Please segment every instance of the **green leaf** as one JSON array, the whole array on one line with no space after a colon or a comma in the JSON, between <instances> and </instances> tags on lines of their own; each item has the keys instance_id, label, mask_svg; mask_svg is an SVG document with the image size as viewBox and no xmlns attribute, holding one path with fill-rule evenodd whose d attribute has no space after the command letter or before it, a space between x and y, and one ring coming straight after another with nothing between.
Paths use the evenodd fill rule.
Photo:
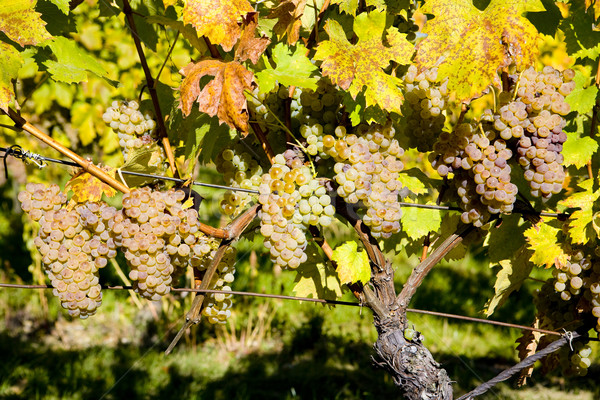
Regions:
<instances>
[{"instance_id":1,"label":"green leaf","mask_svg":"<svg viewBox=\"0 0 600 400\"><path fill-rule=\"evenodd\" d=\"M45 28L46 23L40 18L41 14L35 11L36 0L3 0L0 4L0 32L4 32L9 38L22 46L29 45L36 45L52 37Z\"/></svg>"},{"instance_id":2,"label":"green leaf","mask_svg":"<svg viewBox=\"0 0 600 400\"><path fill-rule=\"evenodd\" d=\"M533 252L531 259L532 262L540 266L550 267L555 264L564 265L568 259L568 255L564 251L559 243L558 236L560 229L552 227L546 223L542 222L535 226L533 226L525 231L525 236L528 241L529 247Z\"/></svg>"},{"instance_id":3,"label":"green leaf","mask_svg":"<svg viewBox=\"0 0 600 400\"><path fill-rule=\"evenodd\" d=\"M277 66L273 69L268 60L264 55L263 57L266 69L255 74L258 81L261 92L267 93L275 89L277 83L286 86L293 86L315 90L317 89L318 76L312 76L319 70L306 56L306 49L303 45L297 44L293 50L289 47L282 43L278 43L272 50L272 60Z\"/></svg>"},{"instance_id":4,"label":"green leaf","mask_svg":"<svg viewBox=\"0 0 600 400\"><path fill-rule=\"evenodd\" d=\"M596 233L598 239L599 238L600 240L600 212L596 212L593 216L592 221L592 226Z\"/></svg>"},{"instance_id":5,"label":"green leaf","mask_svg":"<svg viewBox=\"0 0 600 400\"><path fill-rule=\"evenodd\" d=\"M48 0L51 2L62 12L66 15L68 15L70 10L69 5L69 4L71 0Z\"/></svg>"},{"instance_id":6,"label":"green leaf","mask_svg":"<svg viewBox=\"0 0 600 400\"><path fill-rule=\"evenodd\" d=\"M366 251L357 251L357 243L349 241L337 247L333 252L332 260L334 260L337 264L336 273L337 271L340 281L345 284L350 283L355 283L360 281L366 284L370 279L371 273L369 260Z\"/></svg>"},{"instance_id":7,"label":"green leaf","mask_svg":"<svg viewBox=\"0 0 600 400\"><path fill-rule=\"evenodd\" d=\"M587 243L595 237L594 232L594 228L592 224L593 218L593 207L600 196L600 190L593 192L594 179L589 179L578 184L585 191L575 193L558 203L569 208L580 208L573 212L569 217L569 224L568 231L573 243L580 244Z\"/></svg>"},{"instance_id":8,"label":"green leaf","mask_svg":"<svg viewBox=\"0 0 600 400\"><path fill-rule=\"evenodd\" d=\"M410 238L414 240L418 239L426 235L430 232L437 232L441 225L441 215L439 210L427 209L412 207L403 207L401 221L403 230L407 235Z\"/></svg>"},{"instance_id":9,"label":"green leaf","mask_svg":"<svg viewBox=\"0 0 600 400\"><path fill-rule=\"evenodd\" d=\"M412 168L407 170L403 170L399 175L398 179L402 184L405 187L411 192L416 195L421 195L427 193L427 186L434 186L442 182L438 180L437 182L436 182L427 176L421 169L417 168Z\"/></svg>"},{"instance_id":10,"label":"green leaf","mask_svg":"<svg viewBox=\"0 0 600 400\"><path fill-rule=\"evenodd\" d=\"M580 114L584 114L590 112L596 102L596 98L598 91L597 85L590 85L590 78L585 76L579 71L577 71L574 78L576 85L575 89L564 99L570 106L572 112L576 112Z\"/></svg>"},{"instance_id":11,"label":"green leaf","mask_svg":"<svg viewBox=\"0 0 600 400\"><path fill-rule=\"evenodd\" d=\"M340 282L336 274L330 273L333 272L322 263L302 263L296 270L297 274L295 278L295 284L292 290L296 296L303 297L309 297L323 299L334 300L342 296L342 291Z\"/></svg>"},{"instance_id":12,"label":"green leaf","mask_svg":"<svg viewBox=\"0 0 600 400\"><path fill-rule=\"evenodd\" d=\"M563 165L568 166L573 165L580 168L586 165L591 159L598 149L598 142L590 137L588 136L580 137L580 132L565 132L567 136L567 140L563 145L563 149L562 153L564 157Z\"/></svg>"},{"instance_id":13,"label":"green leaf","mask_svg":"<svg viewBox=\"0 0 600 400\"><path fill-rule=\"evenodd\" d=\"M492 315L495 309L503 305L511 293L520 289L523 282L529 275L534 265L528 261L530 254L523 245L517 253L513 260L504 260L499 263L501 268L497 275L496 281L494 285L495 294L487 303L484 310L486 316L488 317Z\"/></svg>"},{"instance_id":14,"label":"green leaf","mask_svg":"<svg viewBox=\"0 0 600 400\"><path fill-rule=\"evenodd\" d=\"M17 78L19 70L23 64L25 62L18 51L8 44L0 41L0 54L3 54L0 58L0 109L6 111L8 110L9 104L14 98L14 94L12 80Z\"/></svg>"},{"instance_id":15,"label":"green leaf","mask_svg":"<svg viewBox=\"0 0 600 400\"><path fill-rule=\"evenodd\" d=\"M127 171L161 175L164 171L162 165L155 163L162 153L163 155L162 149L158 144L153 143L151 144L135 150L128 155L128 161L120 169L124 171ZM135 176L124 174L119 174L117 169L115 174L117 179L123 182L130 187L137 187L146 184L155 182L155 179L146 177Z\"/></svg>"},{"instance_id":16,"label":"green leaf","mask_svg":"<svg viewBox=\"0 0 600 400\"><path fill-rule=\"evenodd\" d=\"M359 4L359 0L332 0L331 4L339 4L339 10L348 14L355 16ZM373 6L379 10L385 9L386 3L382 0L366 0L366 7Z\"/></svg>"},{"instance_id":17,"label":"green leaf","mask_svg":"<svg viewBox=\"0 0 600 400\"><path fill-rule=\"evenodd\" d=\"M321 42L317 48L314 58L323 61L321 67L324 76L329 76L333 83L348 91L354 100L364 89L366 107L377 105L385 110L400 113L400 108L403 98L400 88L402 82L399 78L386 74L383 70L393 60L401 64L408 64L413 54L413 46L406 39L406 35L399 33L395 28L391 28L386 31L386 12L359 13L354 22L354 30L358 38L357 44L352 44L348 41L341 25L333 19L328 19L324 28L329 36L329 40ZM385 43L381 40L385 36Z\"/></svg>"},{"instance_id":18,"label":"green leaf","mask_svg":"<svg viewBox=\"0 0 600 400\"><path fill-rule=\"evenodd\" d=\"M525 225L520 215L516 214L502 216L502 224L499 226L494 226L489 229L489 234L486 239L486 244L490 263L496 264L503 260L507 260L512 259L519 249L524 240L523 234L525 230Z\"/></svg>"},{"instance_id":19,"label":"green leaf","mask_svg":"<svg viewBox=\"0 0 600 400\"><path fill-rule=\"evenodd\" d=\"M422 32L427 35L417 46L416 63L420 68L431 68L438 66L438 76L442 78L448 77L448 89L456 93L457 100L469 100L480 95L492 84L501 87L497 71L512 64L516 65L518 71L534 63L539 49L535 44L539 35L536 29L522 14L532 11L545 11L540 0L492 0L483 12L476 8L470 0L428 0L421 9L422 13L433 14L435 18L427 21Z\"/></svg>"},{"instance_id":20,"label":"green leaf","mask_svg":"<svg viewBox=\"0 0 600 400\"><path fill-rule=\"evenodd\" d=\"M585 13L584 1L576 1L570 3L570 12L578 17L563 19L560 28L564 33L564 40L568 54L576 59L582 59L587 57L595 61L600 53L600 32L594 29L595 21L593 17L593 13Z\"/></svg>"},{"instance_id":21,"label":"green leaf","mask_svg":"<svg viewBox=\"0 0 600 400\"><path fill-rule=\"evenodd\" d=\"M55 37L53 41L48 43L48 45L56 57L57 61L48 60L43 63L47 68L54 80L70 83L82 82L87 80L87 72L91 72L105 79L116 87L118 83L110 80L102 66L91 56L84 50L78 46L76 42L63 37Z\"/></svg>"}]
</instances>

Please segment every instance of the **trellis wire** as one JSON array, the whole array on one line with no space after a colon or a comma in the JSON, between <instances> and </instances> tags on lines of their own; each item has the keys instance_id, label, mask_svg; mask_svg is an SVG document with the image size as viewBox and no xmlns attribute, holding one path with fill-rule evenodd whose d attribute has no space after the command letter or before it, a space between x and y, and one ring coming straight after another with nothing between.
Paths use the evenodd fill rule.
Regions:
<instances>
[{"instance_id":1,"label":"trellis wire","mask_svg":"<svg viewBox=\"0 0 600 400\"><path fill-rule=\"evenodd\" d=\"M39 155L29 151L25 151L18 145L14 145L8 148L0 147L0 151L4 151L4 158L5 172L8 180L8 172L6 166L6 157L10 155L20 160L31 159L41 168L44 166L40 161L45 162L49 162L76 167L80 166L76 163L71 161L56 159ZM184 183L188 182L187 180L159 175L136 172L118 169L119 174L143 177L159 180L170 181L180 183ZM401 207L409 207L438 210L443 211L463 211L458 207L444 206L427 204L423 204L404 202L398 202ZM189 184L196 186L235 191L255 194L259 194L259 190L247 189L194 181ZM569 216L569 214L561 213L543 212L539 212L539 216L544 216L556 218L564 218Z\"/></svg>"},{"instance_id":2,"label":"trellis wire","mask_svg":"<svg viewBox=\"0 0 600 400\"><path fill-rule=\"evenodd\" d=\"M171 292L179 292L210 293L208 294L221 293L243 296L269 298L285 300L303 301L324 304L363 307L363 305L359 303L335 300L281 295L262 293L239 291L229 291L206 289L182 288L171 288ZM563 336L563 334L559 332L503 322L440 312L408 308L406 312L437 316L452 319L456 319L511 328L538 332L550 335ZM18 284L0 283L0 287L20 289L53 289L52 285L32 285ZM134 286L102 286L102 289L109 290L132 290Z\"/></svg>"}]
</instances>

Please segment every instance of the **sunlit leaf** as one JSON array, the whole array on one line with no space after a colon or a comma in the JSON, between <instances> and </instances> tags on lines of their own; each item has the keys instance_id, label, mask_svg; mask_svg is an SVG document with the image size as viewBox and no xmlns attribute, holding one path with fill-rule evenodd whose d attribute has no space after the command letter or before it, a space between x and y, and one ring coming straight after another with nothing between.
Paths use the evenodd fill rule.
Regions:
<instances>
[{"instance_id":1,"label":"sunlit leaf","mask_svg":"<svg viewBox=\"0 0 600 400\"><path fill-rule=\"evenodd\" d=\"M101 200L103 195L108 197L112 197L116 194L116 190L111 187L94 176L87 172L81 171L68 181L65 188L73 192L71 200L77 203L92 202L96 202ZM105 169L106 172L113 177L115 173L114 170Z\"/></svg>"},{"instance_id":2,"label":"sunlit leaf","mask_svg":"<svg viewBox=\"0 0 600 400\"><path fill-rule=\"evenodd\" d=\"M338 298L342 295L341 284L336 274L331 271L322 263L304 263L296 269L297 274L295 280L295 284L292 290L296 296L303 297L308 297L332 300Z\"/></svg>"},{"instance_id":3,"label":"sunlit leaf","mask_svg":"<svg viewBox=\"0 0 600 400\"><path fill-rule=\"evenodd\" d=\"M537 226L533 226L526 230L524 234L528 241L529 247L533 252L531 259L532 262L540 266L550 267L555 264L564 265L568 259L568 256L561 246L557 235L559 234L560 230L542 222Z\"/></svg>"},{"instance_id":4,"label":"sunlit leaf","mask_svg":"<svg viewBox=\"0 0 600 400\"><path fill-rule=\"evenodd\" d=\"M448 78L448 89L454 92L459 100L468 100L478 96L491 84L501 86L497 71L514 63L519 71L533 63L538 53L536 42L539 34L533 25L521 15L529 11L545 11L540 0L492 0L483 12L474 6L470 0L447 1L443 0L428 0L421 9L423 13L435 15L424 26L423 33L427 35L417 46L416 63L421 68L431 68L438 65L438 76Z\"/></svg>"},{"instance_id":5,"label":"sunlit leaf","mask_svg":"<svg viewBox=\"0 0 600 400\"><path fill-rule=\"evenodd\" d=\"M598 91L598 86L589 83L589 78L585 76L579 71L577 71L573 80L574 80L576 84L575 89L564 99L569 104L571 111L583 114L590 112L595 104Z\"/></svg>"},{"instance_id":6,"label":"sunlit leaf","mask_svg":"<svg viewBox=\"0 0 600 400\"><path fill-rule=\"evenodd\" d=\"M45 28L46 22L41 19L41 14L35 11L36 0L4 0L0 2L0 32L4 32L10 39L18 43L22 46L29 45L36 45L52 37Z\"/></svg>"},{"instance_id":7,"label":"sunlit leaf","mask_svg":"<svg viewBox=\"0 0 600 400\"><path fill-rule=\"evenodd\" d=\"M227 62L211 59L190 63L180 71L185 77L180 86L181 98L181 108L185 117L190 114L193 103L197 101L200 111L212 116L216 115L221 123L225 123L247 135L248 129L248 121L247 102L244 93L245 89L251 91L254 85L252 73L239 63L235 61ZM202 88L200 86L200 79L206 75L215 77Z\"/></svg>"},{"instance_id":8,"label":"sunlit leaf","mask_svg":"<svg viewBox=\"0 0 600 400\"><path fill-rule=\"evenodd\" d=\"M319 76L311 76L319 70L306 56L306 48L300 44L296 45L294 50L284 44L278 43L272 50L271 58L276 67L272 68L269 62L265 61L266 68L256 74L256 77L262 92L267 93L275 89L278 84L316 90Z\"/></svg>"},{"instance_id":9,"label":"sunlit leaf","mask_svg":"<svg viewBox=\"0 0 600 400\"><path fill-rule=\"evenodd\" d=\"M332 260L336 261L337 265L336 271L337 271L341 283L355 283L360 281L366 284L370 279L371 273L369 260L366 251L357 251L357 243L352 241L338 246L333 252Z\"/></svg>"},{"instance_id":10,"label":"sunlit leaf","mask_svg":"<svg viewBox=\"0 0 600 400\"><path fill-rule=\"evenodd\" d=\"M25 62L18 51L8 44L0 42L0 53L3 55L0 58L0 109L6 111L8 110L9 103L14 99L14 94L12 80L17 78L19 70L23 64Z\"/></svg>"},{"instance_id":11,"label":"sunlit leaf","mask_svg":"<svg viewBox=\"0 0 600 400\"><path fill-rule=\"evenodd\" d=\"M402 226L402 230L406 233L408 237L414 240L418 239L426 235L430 232L437 232L441 225L441 216L440 211L432 209L428 209L412 207L403 207L401 220Z\"/></svg>"},{"instance_id":12,"label":"sunlit leaf","mask_svg":"<svg viewBox=\"0 0 600 400\"><path fill-rule=\"evenodd\" d=\"M330 39L320 43L314 58L323 61L321 67L324 76L329 76L333 83L348 91L354 99L363 89L366 101L366 107L373 105L379 105L382 109L399 113L403 97L400 87L402 82L399 78L386 74L383 70L393 60L401 64L409 64L413 51L413 46L406 39L406 35L400 33L394 28L385 29L386 13L374 12L358 14L354 22L354 30L358 38L357 44L352 44L347 40L346 35L341 25L334 20L328 19L324 28Z\"/></svg>"},{"instance_id":13,"label":"sunlit leaf","mask_svg":"<svg viewBox=\"0 0 600 400\"><path fill-rule=\"evenodd\" d=\"M254 10L247 0L185 0L185 4L183 10L183 22L191 25L196 29L198 36L205 36L214 44L221 45L225 51L230 51L241 36L241 29L239 25L241 18Z\"/></svg>"},{"instance_id":14,"label":"sunlit leaf","mask_svg":"<svg viewBox=\"0 0 600 400\"><path fill-rule=\"evenodd\" d=\"M247 17L244 20L244 29L238 46L235 53L235 60L242 62L249 60L255 65L258 61L260 56L265 50L270 43L270 39L266 37L256 38L256 30L258 23L258 13L249 13Z\"/></svg>"}]
</instances>

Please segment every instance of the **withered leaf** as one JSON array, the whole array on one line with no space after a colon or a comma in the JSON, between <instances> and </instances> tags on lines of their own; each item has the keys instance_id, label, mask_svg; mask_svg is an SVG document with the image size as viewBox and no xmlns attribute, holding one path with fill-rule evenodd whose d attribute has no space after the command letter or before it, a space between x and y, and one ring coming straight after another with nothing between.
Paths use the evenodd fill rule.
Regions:
<instances>
[{"instance_id":1,"label":"withered leaf","mask_svg":"<svg viewBox=\"0 0 600 400\"><path fill-rule=\"evenodd\" d=\"M258 24L258 13L249 13L244 20L244 29L239 43L235 53L235 59L241 62L248 60L249 59L255 65L258 61L260 56L265 50L270 43L270 39L266 37L256 38L256 28Z\"/></svg>"}]
</instances>

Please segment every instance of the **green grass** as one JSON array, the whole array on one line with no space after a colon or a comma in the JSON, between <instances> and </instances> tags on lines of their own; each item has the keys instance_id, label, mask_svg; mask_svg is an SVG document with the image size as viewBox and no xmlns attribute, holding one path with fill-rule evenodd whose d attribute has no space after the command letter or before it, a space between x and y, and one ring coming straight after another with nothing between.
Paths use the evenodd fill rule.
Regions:
<instances>
[{"instance_id":1,"label":"green grass","mask_svg":"<svg viewBox=\"0 0 600 400\"><path fill-rule=\"evenodd\" d=\"M159 319L153 317L147 301L139 311L124 292L106 291L103 305L95 316L85 321L70 321L63 313L49 292L44 292L50 304L44 313L39 292L1 289L0 297L0 399L182 399L400 399L401 395L386 372L373 367L371 347L376 338L370 311L356 307L326 307L310 303L267 299L235 298L235 314L226 330L203 324L190 330L171 356L162 353L179 328L191 296L175 301L176 296L153 306ZM409 313L409 322L424 334L426 344L454 381L455 394L460 395L516 363L515 341L520 331ZM476 259L437 265L414 297L411 307L473 316L477 316L492 292L494 272ZM559 372L543 377L537 369L526 388L516 390L513 379L494 388L484 399L594 399L600 395L599 387L594 378L600 371L595 363L587 377L571 379L561 377ZM284 272L275 280L266 259L259 256L251 266L246 255L237 267L246 277L235 282L235 289L290 294L294 275ZM532 312L531 293L540 284L530 280L492 318L504 321L528 324ZM405 259L396 272L400 283L409 273Z\"/></svg>"}]
</instances>

